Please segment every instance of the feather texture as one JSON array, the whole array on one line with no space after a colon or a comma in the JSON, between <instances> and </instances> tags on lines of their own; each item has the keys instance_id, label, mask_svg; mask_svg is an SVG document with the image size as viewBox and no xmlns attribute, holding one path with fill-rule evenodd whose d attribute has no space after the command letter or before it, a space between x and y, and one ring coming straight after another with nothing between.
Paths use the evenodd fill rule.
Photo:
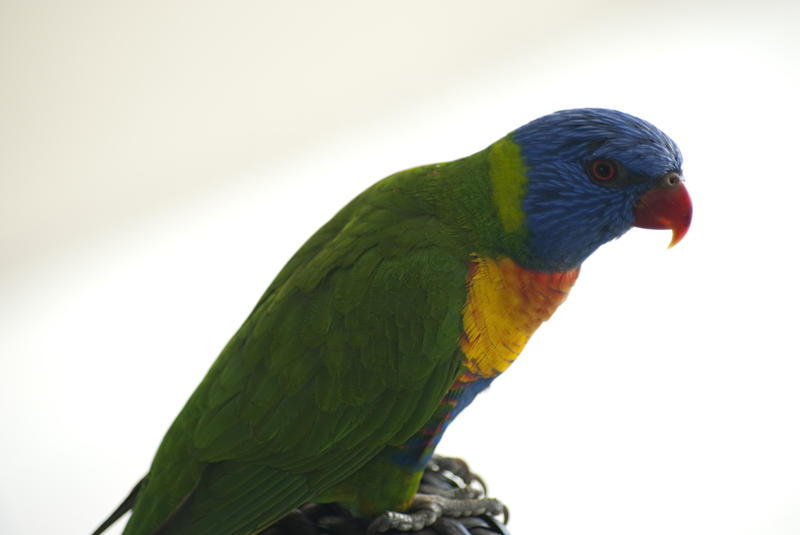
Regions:
<instances>
[{"instance_id":1,"label":"feather texture","mask_svg":"<svg viewBox=\"0 0 800 535\"><path fill-rule=\"evenodd\" d=\"M241 535L257 533L306 501L339 501L358 514L369 515L407 507L416 492L424 466L450 421L515 360L530 336L565 299L583 259L600 244L621 235L632 224L634 203L667 172L680 172L680 155L672 141L650 124L608 109L560 112L531 123L466 159L415 168L387 177L356 197L302 246L281 271L221 353L169 429L137 494L125 535ZM636 174L636 181L599 183L586 174L587 163L599 155Z\"/></svg>"}]
</instances>

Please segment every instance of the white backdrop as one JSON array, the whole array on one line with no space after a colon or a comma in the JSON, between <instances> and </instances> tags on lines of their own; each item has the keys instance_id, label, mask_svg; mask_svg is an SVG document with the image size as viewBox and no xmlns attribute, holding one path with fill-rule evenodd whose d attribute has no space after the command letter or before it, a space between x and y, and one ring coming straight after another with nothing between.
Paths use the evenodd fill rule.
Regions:
<instances>
[{"instance_id":1,"label":"white backdrop","mask_svg":"<svg viewBox=\"0 0 800 535\"><path fill-rule=\"evenodd\" d=\"M147 468L163 433L214 358L285 261L314 230L368 184L401 168L468 155L537 116L567 107L615 107L650 120L671 135L683 149L687 184L695 205L694 225L682 244L667 252L668 233L635 230L590 257L569 300L536 335L520 359L450 427L439 451L465 457L510 507L514 534L797 534L800 530L800 352L795 330L800 289L796 274L800 68L800 10L795 2L669 2L659 6L621 0L596 4L577 0L553 4L542 2L227 2L212 6L189 2L1 2L0 7L0 454L0 534L88 533L110 513Z\"/></svg>"}]
</instances>

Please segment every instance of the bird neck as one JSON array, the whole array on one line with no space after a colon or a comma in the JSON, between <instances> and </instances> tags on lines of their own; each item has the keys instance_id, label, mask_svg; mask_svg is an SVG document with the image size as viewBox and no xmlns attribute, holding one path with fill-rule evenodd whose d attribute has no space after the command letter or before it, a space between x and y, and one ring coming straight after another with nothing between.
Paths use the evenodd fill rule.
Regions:
<instances>
[{"instance_id":1,"label":"bird neck","mask_svg":"<svg viewBox=\"0 0 800 535\"><path fill-rule=\"evenodd\" d=\"M426 214L447 227L447 240L441 243L442 247L455 249L467 259L471 253L494 257L501 255L513 258L522 265L531 265L527 243L528 233L523 205L528 186L527 168L523 164L519 146L507 135L488 147L470 156L453 161L417 167L387 178L374 187L372 193L380 194L381 207L406 217L410 214ZM371 195L371 202L376 203L376 196ZM432 239L424 235L422 241Z\"/></svg>"},{"instance_id":2,"label":"bird neck","mask_svg":"<svg viewBox=\"0 0 800 535\"><path fill-rule=\"evenodd\" d=\"M465 372L458 380L467 382L481 378L492 378L503 372L517 357L535 330L552 315L556 309L566 298L579 273L579 268L564 272L546 273L524 269L509 258L503 257L496 259L476 257L471 264L467 282L468 294L462 314L463 330L460 345L465 357Z\"/></svg>"}]
</instances>

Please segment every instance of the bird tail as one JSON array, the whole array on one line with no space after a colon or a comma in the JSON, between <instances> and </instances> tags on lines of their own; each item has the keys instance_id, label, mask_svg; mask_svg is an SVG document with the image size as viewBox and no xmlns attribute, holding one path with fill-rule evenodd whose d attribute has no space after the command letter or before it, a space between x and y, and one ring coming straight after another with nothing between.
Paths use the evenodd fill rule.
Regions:
<instances>
[{"instance_id":1,"label":"bird tail","mask_svg":"<svg viewBox=\"0 0 800 535\"><path fill-rule=\"evenodd\" d=\"M118 520L122 516L128 511L132 509L138 495L146 483L147 475L141 480L140 480L125 499L111 515L91 534L94 535L99 535Z\"/></svg>"}]
</instances>

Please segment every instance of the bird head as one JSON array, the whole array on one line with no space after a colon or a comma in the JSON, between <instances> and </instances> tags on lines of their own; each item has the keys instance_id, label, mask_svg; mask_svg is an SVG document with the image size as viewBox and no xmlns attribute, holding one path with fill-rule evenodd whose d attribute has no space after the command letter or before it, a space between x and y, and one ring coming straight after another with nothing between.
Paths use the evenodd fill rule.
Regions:
<instances>
[{"instance_id":1,"label":"bird head","mask_svg":"<svg viewBox=\"0 0 800 535\"><path fill-rule=\"evenodd\" d=\"M691 202L682 177L682 157L676 144L665 134L648 122L618 111L603 109L577 109L562 111L534 120L512 133L512 140L519 145L528 180L528 187L522 202L529 250L536 268L548 271L559 271L576 268L600 245L620 236L633 226L654 229L672 229L672 247L688 232L692 210Z\"/></svg>"}]
</instances>

